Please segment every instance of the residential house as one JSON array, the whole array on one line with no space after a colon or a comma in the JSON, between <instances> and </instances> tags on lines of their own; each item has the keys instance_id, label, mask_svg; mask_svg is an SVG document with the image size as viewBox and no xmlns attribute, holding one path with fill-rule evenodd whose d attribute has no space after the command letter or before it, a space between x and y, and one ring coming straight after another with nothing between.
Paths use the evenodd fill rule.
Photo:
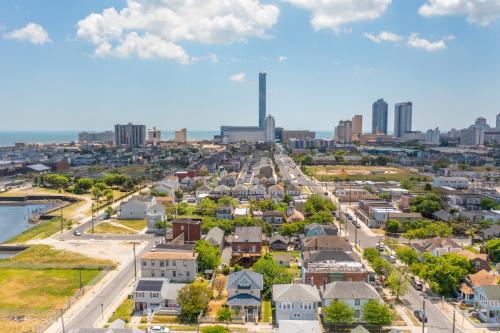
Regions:
<instances>
[{"instance_id":1,"label":"residential house","mask_svg":"<svg viewBox=\"0 0 500 333\"><path fill-rule=\"evenodd\" d=\"M269 244L269 248L274 251L288 251L288 245L289 243L287 239L279 234L275 234L268 239Z\"/></svg>"},{"instance_id":2,"label":"residential house","mask_svg":"<svg viewBox=\"0 0 500 333\"><path fill-rule=\"evenodd\" d=\"M258 226L244 226L242 227L236 227L233 235L232 242L232 254L233 258L236 262L240 261L244 264L249 264L255 262L261 256L263 237L265 237L262 232L262 228Z\"/></svg>"},{"instance_id":3,"label":"residential house","mask_svg":"<svg viewBox=\"0 0 500 333\"><path fill-rule=\"evenodd\" d=\"M438 187L447 187L457 189L467 189L469 185L469 180L465 177L448 177L441 176L437 177L434 177L433 182L433 186Z\"/></svg>"},{"instance_id":4,"label":"residential house","mask_svg":"<svg viewBox=\"0 0 500 333\"><path fill-rule=\"evenodd\" d=\"M333 301L341 301L345 303L354 310L354 316L356 321L360 321L362 317L362 306L372 300L379 302L383 300L373 286L363 281L336 281L326 285L322 292L322 299L323 307L327 307Z\"/></svg>"},{"instance_id":5,"label":"residential house","mask_svg":"<svg viewBox=\"0 0 500 333\"><path fill-rule=\"evenodd\" d=\"M223 230L218 227L214 227L210 229L205 238L206 241L213 246L214 246L218 248L221 253L224 247L224 238L225 234Z\"/></svg>"},{"instance_id":6,"label":"residential house","mask_svg":"<svg viewBox=\"0 0 500 333\"><path fill-rule=\"evenodd\" d=\"M218 186L217 186L213 189L212 194L217 195L215 196L221 197L226 196L230 194L230 188L224 185L220 185Z\"/></svg>"},{"instance_id":7,"label":"residential house","mask_svg":"<svg viewBox=\"0 0 500 333\"><path fill-rule=\"evenodd\" d=\"M216 215L217 219L233 219L234 207L233 209L232 205L225 204L223 205L219 205L217 209Z\"/></svg>"},{"instance_id":8,"label":"residential house","mask_svg":"<svg viewBox=\"0 0 500 333\"><path fill-rule=\"evenodd\" d=\"M250 198L254 200L260 200L264 199L267 193L266 187L265 186L261 184L257 184L257 185L252 186L249 192Z\"/></svg>"},{"instance_id":9,"label":"residential house","mask_svg":"<svg viewBox=\"0 0 500 333\"><path fill-rule=\"evenodd\" d=\"M484 270L489 271L490 269L490 264L489 259L487 254L483 253L474 253L468 250L463 250L456 253L458 254L458 255L469 260L476 271L479 271Z\"/></svg>"},{"instance_id":10,"label":"residential house","mask_svg":"<svg viewBox=\"0 0 500 333\"><path fill-rule=\"evenodd\" d=\"M193 219L181 219L172 221L172 230L173 242L178 243L193 243L201 239L201 221Z\"/></svg>"},{"instance_id":11,"label":"residential house","mask_svg":"<svg viewBox=\"0 0 500 333\"><path fill-rule=\"evenodd\" d=\"M323 250L342 251L351 252L353 248L346 237L342 237L335 235L320 235L320 236L309 238L304 239L303 244L303 251Z\"/></svg>"},{"instance_id":12,"label":"residential house","mask_svg":"<svg viewBox=\"0 0 500 333\"><path fill-rule=\"evenodd\" d=\"M286 220L287 223L300 222L305 220L304 214L299 211L295 209L288 209L286 215L287 215Z\"/></svg>"},{"instance_id":13,"label":"residential house","mask_svg":"<svg viewBox=\"0 0 500 333\"><path fill-rule=\"evenodd\" d=\"M231 189L231 193L232 197L242 199L246 198L249 196L250 192L247 186L243 184L238 184Z\"/></svg>"},{"instance_id":14,"label":"residential house","mask_svg":"<svg viewBox=\"0 0 500 333\"><path fill-rule=\"evenodd\" d=\"M231 310L240 315L248 322L258 322L260 317L261 301L263 286L263 275L247 269L232 273L228 276L227 289L228 294L227 305Z\"/></svg>"},{"instance_id":15,"label":"residential house","mask_svg":"<svg viewBox=\"0 0 500 333\"><path fill-rule=\"evenodd\" d=\"M275 315L276 321L285 320L316 320L318 317L318 305L321 301L320 295L318 289L314 286L303 284L274 284L272 290L272 299L275 305Z\"/></svg>"},{"instance_id":16,"label":"residential house","mask_svg":"<svg viewBox=\"0 0 500 333\"><path fill-rule=\"evenodd\" d=\"M359 262L358 256L354 252L350 252L331 250L315 250L311 251L307 251L303 252L303 265L306 266L310 263L335 262Z\"/></svg>"},{"instance_id":17,"label":"residential house","mask_svg":"<svg viewBox=\"0 0 500 333\"><path fill-rule=\"evenodd\" d=\"M137 283L133 292L134 306L134 310L138 311L142 311L150 309L161 309L161 313L175 314L179 314L181 309L177 301L178 293L186 284L180 283L171 283L168 279L162 278L141 278Z\"/></svg>"},{"instance_id":18,"label":"residential house","mask_svg":"<svg viewBox=\"0 0 500 333\"><path fill-rule=\"evenodd\" d=\"M353 261L325 261L323 262L310 262L306 265L302 265L302 282L313 285L317 287L321 287L331 282L338 281L368 281L368 271L361 262Z\"/></svg>"},{"instance_id":19,"label":"residential house","mask_svg":"<svg viewBox=\"0 0 500 333\"><path fill-rule=\"evenodd\" d=\"M497 324L500 323L500 285L491 285L479 286L474 289L474 297L478 316L483 322L488 323L493 323Z\"/></svg>"},{"instance_id":20,"label":"residential house","mask_svg":"<svg viewBox=\"0 0 500 333\"><path fill-rule=\"evenodd\" d=\"M146 218L147 211L148 207L156 204L156 198L147 196L135 195L130 198L129 200L121 202L118 215L119 219L138 220L142 220Z\"/></svg>"},{"instance_id":21,"label":"residential house","mask_svg":"<svg viewBox=\"0 0 500 333\"><path fill-rule=\"evenodd\" d=\"M146 232L149 233L155 233L164 232L164 230L160 230L157 226L157 223L165 220L166 218L165 208L162 204L158 203L154 204L147 207L146 212L147 228Z\"/></svg>"},{"instance_id":22,"label":"residential house","mask_svg":"<svg viewBox=\"0 0 500 333\"><path fill-rule=\"evenodd\" d=\"M328 225L324 225L316 223L312 223L305 226L304 231L306 238L312 238L314 237L326 235L333 236L337 235L338 231L338 229L335 224Z\"/></svg>"},{"instance_id":23,"label":"residential house","mask_svg":"<svg viewBox=\"0 0 500 333\"><path fill-rule=\"evenodd\" d=\"M278 201L282 199L284 195L284 188L279 185L273 185L268 188L268 194L270 198Z\"/></svg>"},{"instance_id":24,"label":"residential house","mask_svg":"<svg viewBox=\"0 0 500 333\"><path fill-rule=\"evenodd\" d=\"M273 254L273 261L282 266L289 267L291 267L291 254L289 253L280 253L276 254Z\"/></svg>"},{"instance_id":25,"label":"residential house","mask_svg":"<svg viewBox=\"0 0 500 333\"><path fill-rule=\"evenodd\" d=\"M156 252L148 252L142 255L141 260L141 276L147 278L155 277L162 278L166 278L173 282L189 283L193 281L198 270L198 266L197 262L198 254L192 251L158 251Z\"/></svg>"},{"instance_id":26,"label":"residential house","mask_svg":"<svg viewBox=\"0 0 500 333\"><path fill-rule=\"evenodd\" d=\"M482 234L483 238L487 240L491 239L498 238L500 237L500 225L494 225L494 226L484 229L480 230L479 233Z\"/></svg>"},{"instance_id":27,"label":"residential house","mask_svg":"<svg viewBox=\"0 0 500 333\"><path fill-rule=\"evenodd\" d=\"M500 276L490 274L487 270L481 270L473 274L469 274L464 278L464 282L460 286L458 296L462 298L463 302L470 304L474 303L475 299L474 298L475 294L474 289L480 286L487 285L497 285L500 280Z\"/></svg>"},{"instance_id":28,"label":"residential house","mask_svg":"<svg viewBox=\"0 0 500 333\"><path fill-rule=\"evenodd\" d=\"M301 192L300 187L295 184L289 184L285 186L285 193L294 197L297 197L301 195Z\"/></svg>"},{"instance_id":29,"label":"residential house","mask_svg":"<svg viewBox=\"0 0 500 333\"><path fill-rule=\"evenodd\" d=\"M201 196L205 197L209 195L212 191L212 188L209 186L205 184L203 184L203 185L196 189L195 193L197 198L201 197Z\"/></svg>"},{"instance_id":30,"label":"residential house","mask_svg":"<svg viewBox=\"0 0 500 333\"><path fill-rule=\"evenodd\" d=\"M262 217L263 220L272 225L273 229L274 230L278 229L283 223L284 221L283 214L281 211L275 210L269 210L263 212Z\"/></svg>"},{"instance_id":31,"label":"residential house","mask_svg":"<svg viewBox=\"0 0 500 333\"><path fill-rule=\"evenodd\" d=\"M319 320L299 320L301 321L293 320L280 320L278 324L279 326L278 333L311 333L322 332Z\"/></svg>"},{"instance_id":32,"label":"residential house","mask_svg":"<svg viewBox=\"0 0 500 333\"><path fill-rule=\"evenodd\" d=\"M424 253L430 253L434 256L440 256L444 254L461 251L462 247L458 243L453 240L449 238L433 237L435 238L427 239L417 243L413 243L412 246L414 249L422 255Z\"/></svg>"}]
</instances>

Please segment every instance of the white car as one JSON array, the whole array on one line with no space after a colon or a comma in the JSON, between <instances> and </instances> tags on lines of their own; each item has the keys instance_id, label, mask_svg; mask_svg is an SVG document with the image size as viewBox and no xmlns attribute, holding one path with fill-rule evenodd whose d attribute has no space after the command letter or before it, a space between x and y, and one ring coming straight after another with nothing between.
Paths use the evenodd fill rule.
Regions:
<instances>
[{"instance_id":1,"label":"white car","mask_svg":"<svg viewBox=\"0 0 500 333\"><path fill-rule=\"evenodd\" d=\"M159 326L155 326L151 327L150 332L153 333L169 333L170 331L170 329L166 327L157 325Z\"/></svg>"}]
</instances>

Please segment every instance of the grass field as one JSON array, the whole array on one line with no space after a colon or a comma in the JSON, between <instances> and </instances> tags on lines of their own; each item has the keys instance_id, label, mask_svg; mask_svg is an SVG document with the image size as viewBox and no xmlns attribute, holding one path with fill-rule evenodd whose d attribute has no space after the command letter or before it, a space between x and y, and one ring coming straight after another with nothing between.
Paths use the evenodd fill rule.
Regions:
<instances>
[{"instance_id":1,"label":"grass field","mask_svg":"<svg viewBox=\"0 0 500 333\"><path fill-rule=\"evenodd\" d=\"M122 227L116 226L110 223L106 222L102 222L94 227L94 233L107 234L133 234L134 232L129 229ZM90 229L85 232L87 233L92 233L92 229Z\"/></svg>"},{"instance_id":2,"label":"grass field","mask_svg":"<svg viewBox=\"0 0 500 333\"><path fill-rule=\"evenodd\" d=\"M133 313L134 303L133 299L128 298L124 300L124 301L111 316L108 321L110 323L118 319L121 319L127 323L130 322L131 316Z\"/></svg>"},{"instance_id":3,"label":"grass field","mask_svg":"<svg viewBox=\"0 0 500 333\"><path fill-rule=\"evenodd\" d=\"M36 328L50 322L58 313L58 309L67 307L69 298L73 296L80 287L80 274L84 285L88 285L94 281L102 271L98 269L73 269L78 266L88 265L112 265L110 261L90 258L80 254L57 250L45 245L36 245L12 258L0 260L0 306L0 331L11 332L35 332ZM13 316L22 320L12 320Z\"/></svg>"},{"instance_id":4,"label":"grass field","mask_svg":"<svg viewBox=\"0 0 500 333\"><path fill-rule=\"evenodd\" d=\"M60 218L54 218L50 220L42 222L31 228L26 230L22 233L10 239L5 243L24 243L30 240L35 239L44 239L49 237L56 233L61 231L61 225ZM65 229L69 229L73 223L71 220L66 220L65 218L63 228Z\"/></svg>"},{"instance_id":5,"label":"grass field","mask_svg":"<svg viewBox=\"0 0 500 333\"><path fill-rule=\"evenodd\" d=\"M146 228L147 224L146 220L117 220L113 221L116 222L127 227L135 230L139 232Z\"/></svg>"},{"instance_id":6,"label":"grass field","mask_svg":"<svg viewBox=\"0 0 500 333\"><path fill-rule=\"evenodd\" d=\"M34 245L28 249L9 259L0 259L0 266L5 266L10 264L19 265L23 264L30 265L49 265L56 267L64 266L66 268L77 268L80 266L113 266L114 264L112 261L92 258L73 252L63 250L59 250L47 245Z\"/></svg>"},{"instance_id":7,"label":"grass field","mask_svg":"<svg viewBox=\"0 0 500 333\"><path fill-rule=\"evenodd\" d=\"M262 321L267 323L271 323L272 321L272 312L271 301L263 301L262 304Z\"/></svg>"},{"instance_id":8,"label":"grass field","mask_svg":"<svg viewBox=\"0 0 500 333\"><path fill-rule=\"evenodd\" d=\"M306 166L305 169L307 174L315 177L319 181L356 181L360 180L371 181L401 181L412 176L420 176L415 172L407 169L395 167L387 167L379 166L381 167L369 166L350 166L339 165L335 166Z\"/></svg>"}]
</instances>

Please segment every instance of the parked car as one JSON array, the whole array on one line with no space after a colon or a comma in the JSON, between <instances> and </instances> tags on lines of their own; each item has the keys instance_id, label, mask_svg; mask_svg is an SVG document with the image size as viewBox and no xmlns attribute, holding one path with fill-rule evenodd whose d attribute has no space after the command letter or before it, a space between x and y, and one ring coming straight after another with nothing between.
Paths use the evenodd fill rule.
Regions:
<instances>
[{"instance_id":1,"label":"parked car","mask_svg":"<svg viewBox=\"0 0 500 333\"><path fill-rule=\"evenodd\" d=\"M396 263L396 257L392 255L385 255L384 258L388 261L392 263Z\"/></svg>"},{"instance_id":2,"label":"parked car","mask_svg":"<svg viewBox=\"0 0 500 333\"><path fill-rule=\"evenodd\" d=\"M412 285L416 290L421 291L423 288L423 286L421 282L416 279L416 278L412 276L410 280Z\"/></svg>"},{"instance_id":3,"label":"parked car","mask_svg":"<svg viewBox=\"0 0 500 333\"><path fill-rule=\"evenodd\" d=\"M159 326L155 326L151 327L150 332L153 333L169 333L170 331L170 329L166 327L157 325Z\"/></svg>"},{"instance_id":4,"label":"parked car","mask_svg":"<svg viewBox=\"0 0 500 333\"><path fill-rule=\"evenodd\" d=\"M421 322L427 322L427 318L423 310L419 309L418 309L414 311L414 312L415 317Z\"/></svg>"},{"instance_id":5,"label":"parked car","mask_svg":"<svg viewBox=\"0 0 500 333\"><path fill-rule=\"evenodd\" d=\"M74 236L80 236L83 234L79 231L76 230L73 232Z\"/></svg>"},{"instance_id":6,"label":"parked car","mask_svg":"<svg viewBox=\"0 0 500 333\"><path fill-rule=\"evenodd\" d=\"M378 243L376 247L378 251L379 250L381 252L383 252L385 250L385 246L383 244L379 243Z\"/></svg>"}]
</instances>

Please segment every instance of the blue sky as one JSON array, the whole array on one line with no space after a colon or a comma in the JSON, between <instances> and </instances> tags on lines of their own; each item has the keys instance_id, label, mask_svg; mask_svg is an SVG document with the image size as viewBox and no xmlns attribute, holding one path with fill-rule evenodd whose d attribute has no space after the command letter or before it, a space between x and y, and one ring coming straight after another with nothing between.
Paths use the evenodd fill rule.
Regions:
<instances>
[{"instance_id":1,"label":"blue sky","mask_svg":"<svg viewBox=\"0 0 500 333\"><path fill-rule=\"evenodd\" d=\"M363 114L365 131L371 128L371 102L382 97L390 104L389 126L392 130L394 103L408 100L414 103L413 128L423 130L438 126L443 129L462 128L472 123L477 116L485 116L491 125L500 109L500 3L496 0L457 0L454 7L446 6L447 0L293 0L281 1L247 0L193 0L191 7L181 0L144 0L120 1L102 0L2 1L0 7L0 130L69 130L110 129L114 123L130 121L164 129L186 128L202 130L217 130L221 124L249 125L258 124L258 71L268 71L268 113L275 115L278 126L294 129L332 130L339 120ZM102 12L113 7L115 11Z\"/></svg>"}]
</instances>

